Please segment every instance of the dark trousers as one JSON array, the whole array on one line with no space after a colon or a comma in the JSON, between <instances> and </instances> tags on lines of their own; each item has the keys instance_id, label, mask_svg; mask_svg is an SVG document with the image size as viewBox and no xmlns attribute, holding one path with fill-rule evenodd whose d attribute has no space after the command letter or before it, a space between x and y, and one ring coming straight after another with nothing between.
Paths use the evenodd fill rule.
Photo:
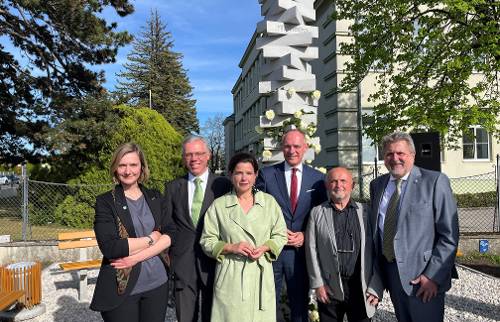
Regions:
<instances>
[{"instance_id":1,"label":"dark trousers","mask_svg":"<svg viewBox=\"0 0 500 322\"><path fill-rule=\"evenodd\" d=\"M206 322L210 321L213 296L213 282L208 285L204 285L199 279L196 286L185 286L181 288L175 287L175 298L176 314L178 322L197 322L198 320L201 308L201 321Z\"/></svg>"},{"instance_id":2,"label":"dark trousers","mask_svg":"<svg viewBox=\"0 0 500 322\"><path fill-rule=\"evenodd\" d=\"M384 258L381 265L384 279L384 283L389 291L392 302L394 306L396 317L399 322L419 322L423 321L428 322L442 322L444 319L444 293L439 293L433 298L429 302L425 303L420 298L415 295L419 287L418 285L415 285L411 295L407 295L403 288L400 281L398 268L396 262L388 263Z\"/></svg>"},{"instance_id":3,"label":"dark trousers","mask_svg":"<svg viewBox=\"0 0 500 322\"><path fill-rule=\"evenodd\" d=\"M282 285L284 276L286 283L288 302L290 308L291 318L291 322L308 322L308 305L309 299L308 295L309 289L305 258L304 252L300 252L297 250L289 247L285 247L279 257L277 261L273 262L273 268L276 291L276 303L277 315L280 316L280 302Z\"/></svg>"},{"instance_id":4,"label":"dark trousers","mask_svg":"<svg viewBox=\"0 0 500 322\"><path fill-rule=\"evenodd\" d=\"M366 316L365 303L365 297L363 293L359 273L350 278L342 278L342 283L344 294L344 301L339 301L334 299L330 299L331 303L325 304L318 301L318 310L321 322L342 322L346 314L349 322L368 322L372 320Z\"/></svg>"},{"instance_id":5,"label":"dark trousers","mask_svg":"<svg viewBox=\"0 0 500 322\"><path fill-rule=\"evenodd\" d=\"M101 312L104 322L164 322L166 313L168 291L167 282L159 287L152 290L137 294L128 296L121 305L110 311Z\"/></svg>"}]
</instances>

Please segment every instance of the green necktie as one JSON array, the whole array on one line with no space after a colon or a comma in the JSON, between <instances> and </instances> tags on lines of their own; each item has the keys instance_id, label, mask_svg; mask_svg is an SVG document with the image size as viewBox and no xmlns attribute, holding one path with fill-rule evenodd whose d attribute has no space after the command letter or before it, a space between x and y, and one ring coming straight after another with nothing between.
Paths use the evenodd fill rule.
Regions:
<instances>
[{"instance_id":1,"label":"green necktie","mask_svg":"<svg viewBox=\"0 0 500 322\"><path fill-rule=\"evenodd\" d=\"M383 254L387 260L387 261L391 262L395 259L394 244L394 238L396 233L397 225L397 219L398 207L401 193L402 179L398 179L395 181L396 189L389 200L385 216L384 224L383 243Z\"/></svg>"},{"instance_id":2,"label":"green necktie","mask_svg":"<svg viewBox=\"0 0 500 322\"><path fill-rule=\"evenodd\" d=\"M199 219L201 209L203 201L204 196L204 192L201 184L202 180L198 177L194 179L195 187L191 209L191 213L192 219L194 226L196 226Z\"/></svg>"}]
</instances>

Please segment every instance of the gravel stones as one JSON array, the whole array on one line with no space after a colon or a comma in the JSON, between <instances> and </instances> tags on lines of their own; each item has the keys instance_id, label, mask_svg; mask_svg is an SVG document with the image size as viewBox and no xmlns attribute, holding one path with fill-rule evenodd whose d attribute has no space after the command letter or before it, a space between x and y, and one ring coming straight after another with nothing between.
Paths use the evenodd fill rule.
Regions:
<instances>
[{"instance_id":1,"label":"gravel stones","mask_svg":"<svg viewBox=\"0 0 500 322\"><path fill-rule=\"evenodd\" d=\"M477 322L500 321L500 279L494 278L463 267L458 266L459 279L453 280L451 289L446 295L445 322ZM42 282L43 288L42 301L46 306L46 313L29 321L38 322L49 322L53 321L62 322L87 322L102 321L100 314L89 309L90 298L79 303L77 290L78 280L78 272L63 272L58 268L58 264L53 264L43 270L42 275ZM372 322L397 322L388 292L386 293ZM90 270L88 275L89 279L89 295L93 294L98 270ZM176 322L174 309L168 308L165 322Z\"/></svg>"}]
</instances>

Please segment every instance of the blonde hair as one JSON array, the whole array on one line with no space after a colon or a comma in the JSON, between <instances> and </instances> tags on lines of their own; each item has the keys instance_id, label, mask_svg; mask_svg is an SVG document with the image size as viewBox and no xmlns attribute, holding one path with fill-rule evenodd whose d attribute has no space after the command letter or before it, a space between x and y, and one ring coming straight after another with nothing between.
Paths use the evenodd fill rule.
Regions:
<instances>
[{"instance_id":1,"label":"blonde hair","mask_svg":"<svg viewBox=\"0 0 500 322\"><path fill-rule=\"evenodd\" d=\"M139 183L143 183L147 181L149 177L150 173L144 153L141 148L138 144L129 142L121 145L117 148L113 154L109 171L112 178L114 182L118 183L119 179L116 173L118 167L121 160L126 154L134 152L138 154L141 165L141 173L138 180Z\"/></svg>"}]
</instances>

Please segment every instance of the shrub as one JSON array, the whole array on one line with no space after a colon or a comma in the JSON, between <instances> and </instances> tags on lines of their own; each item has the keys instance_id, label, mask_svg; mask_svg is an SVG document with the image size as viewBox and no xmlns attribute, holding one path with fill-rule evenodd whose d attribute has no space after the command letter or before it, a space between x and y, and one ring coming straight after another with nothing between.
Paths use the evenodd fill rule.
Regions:
<instances>
[{"instance_id":1,"label":"shrub","mask_svg":"<svg viewBox=\"0 0 500 322\"><path fill-rule=\"evenodd\" d=\"M490 191L488 192L476 193L454 194L459 208L465 208L486 207L494 207L496 203L496 191Z\"/></svg>"},{"instance_id":2,"label":"shrub","mask_svg":"<svg viewBox=\"0 0 500 322\"><path fill-rule=\"evenodd\" d=\"M94 209L86 203L78 201L74 196L68 195L61 204L58 205L55 211L55 218L56 222L62 225L78 228L90 228L93 226L94 214Z\"/></svg>"},{"instance_id":3,"label":"shrub","mask_svg":"<svg viewBox=\"0 0 500 322\"><path fill-rule=\"evenodd\" d=\"M92 226L94 215L95 197L99 194L111 189L113 184L108 171L111 158L114 151L119 145L128 142L134 142L140 145L144 152L151 172L150 180L147 184L148 187L163 191L165 181L171 180L183 173L181 154L182 138L159 113L154 110L146 108L133 108L122 105L115 108L120 116L119 123L102 148L97 163L90 165L80 176L67 182L78 190L73 196L66 197L62 203L57 206L56 215L56 222L63 225L79 228L87 228Z\"/></svg>"}]
</instances>

